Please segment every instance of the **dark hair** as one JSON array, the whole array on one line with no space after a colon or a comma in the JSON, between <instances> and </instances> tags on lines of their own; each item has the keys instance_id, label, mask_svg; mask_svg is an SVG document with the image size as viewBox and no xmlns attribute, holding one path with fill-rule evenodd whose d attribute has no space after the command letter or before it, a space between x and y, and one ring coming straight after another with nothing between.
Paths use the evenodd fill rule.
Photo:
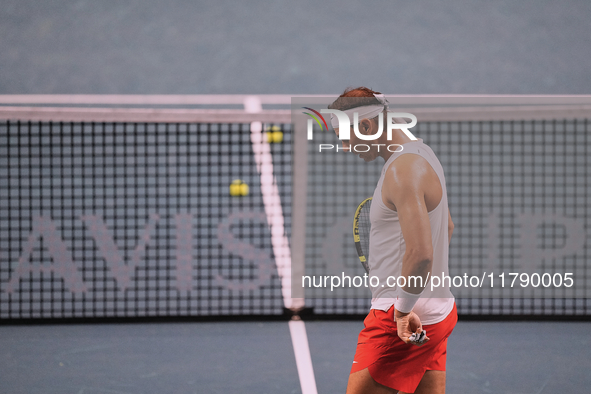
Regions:
<instances>
[{"instance_id":1,"label":"dark hair","mask_svg":"<svg viewBox=\"0 0 591 394\"><path fill-rule=\"evenodd\" d=\"M349 87L331 104L327 107L330 109L335 109L343 111L361 106L374 105L383 105L373 94L382 94L365 87L361 87L353 88Z\"/></svg>"}]
</instances>

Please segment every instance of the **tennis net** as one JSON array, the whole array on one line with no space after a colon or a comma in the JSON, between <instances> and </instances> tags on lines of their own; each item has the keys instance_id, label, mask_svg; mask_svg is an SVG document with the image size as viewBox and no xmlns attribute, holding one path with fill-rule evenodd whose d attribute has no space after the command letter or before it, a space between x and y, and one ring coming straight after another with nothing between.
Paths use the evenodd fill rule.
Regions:
<instances>
[{"instance_id":1,"label":"tennis net","mask_svg":"<svg viewBox=\"0 0 591 394\"><path fill-rule=\"evenodd\" d=\"M328 265L344 264L349 269L360 269L349 231L354 208L375 186L381 163L360 166L352 155L306 155L307 164L299 167L300 153L293 150L296 144L289 110L212 110L112 108L108 109L4 106L0 126L0 320L34 319L241 316L281 316L289 306L291 259L304 257L306 273L325 273ZM450 119L432 109L413 131L437 152L446 172L450 207L456 226L450 252L450 272L459 273L475 267L483 269L494 260L507 267L523 258L543 259L548 271L566 263L584 284L578 297L565 298L559 294L543 299L506 299L496 296L458 298L460 315L590 315L588 262L590 254L586 239L591 230L590 116L565 116L530 118L523 109L520 116L491 120L465 110L462 120ZM305 306L322 316L349 316L367 313L368 292L348 297L321 297L306 294ZM346 180L330 170L333 158L347 171ZM328 256L326 242L343 247L339 256ZM272 97L267 103L286 106L290 97ZM307 208L304 213L294 200L304 191ZM333 135L318 131L319 138L331 143ZM354 191L343 185L355 183ZM245 101L239 96L231 103ZM300 188L302 176L307 187ZM208 104L205 96L198 103Z\"/></svg>"}]
</instances>

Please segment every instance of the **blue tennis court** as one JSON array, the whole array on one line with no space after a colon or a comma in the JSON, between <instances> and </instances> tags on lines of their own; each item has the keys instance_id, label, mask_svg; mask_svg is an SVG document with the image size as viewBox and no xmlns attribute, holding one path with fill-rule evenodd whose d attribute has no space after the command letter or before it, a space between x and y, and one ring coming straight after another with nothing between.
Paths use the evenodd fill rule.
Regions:
<instances>
[{"instance_id":1,"label":"blue tennis court","mask_svg":"<svg viewBox=\"0 0 591 394\"><path fill-rule=\"evenodd\" d=\"M257 322L187 323L8 326L0 327L1 366L3 393L41 393L130 393L221 393L229 391L247 393L301 393L289 331L286 322ZM589 323L570 322L459 322L449 341L447 390L451 393L481 393L540 394L566 391L584 393L591 382L588 370ZM343 321L320 322L312 321L306 324L318 393L344 393L361 322Z\"/></svg>"}]
</instances>

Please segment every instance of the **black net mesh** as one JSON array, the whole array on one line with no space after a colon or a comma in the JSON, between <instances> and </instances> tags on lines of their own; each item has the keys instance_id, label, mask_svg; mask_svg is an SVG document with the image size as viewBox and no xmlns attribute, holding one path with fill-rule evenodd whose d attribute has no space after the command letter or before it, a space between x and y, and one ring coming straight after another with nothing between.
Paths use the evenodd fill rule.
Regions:
<instances>
[{"instance_id":1,"label":"black net mesh","mask_svg":"<svg viewBox=\"0 0 591 394\"><path fill-rule=\"evenodd\" d=\"M238 315L270 315L283 313L281 285L275 265L269 227L262 200L260 178L254 162L249 124L149 124L4 122L0 124L0 229L1 233L0 278L0 318L114 317ZM290 224L291 162L290 125L274 125L283 135L283 142L271 144L275 173L288 229ZM248 195L230 196L230 186L235 179L248 186Z\"/></svg>"},{"instance_id":2,"label":"black net mesh","mask_svg":"<svg viewBox=\"0 0 591 394\"><path fill-rule=\"evenodd\" d=\"M0 319L98 317L280 315L283 311L282 291L265 204L248 124L53 123L25 122L1 122L0 133ZM491 264L510 270L532 259L549 273L567 266L584 285L576 298L553 297L538 299L504 299L491 291L489 298L458 298L459 313L487 315L588 315L590 311L587 263L590 257L588 237L591 227L590 142L588 121L560 120L552 121L421 123L412 131L434 149L446 172L450 209L456 225L450 252L450 274L485 269ZM343 227L330 241L343 247L337 262L358 273L361 269L350 232L352 216L359 202L373 193L382 163L360 164L354 155L339 154L337 159L347 174L345 181L326 169L334 165L335 155L309 155L306 274L320 274L337 261L322 251L329 231ZM291 125L265 125L264 130L282 133L282 140L269 144L287 238L291 230L292 160ZM318 314L339 315L365 314L369 306L369 293L350 298L310 298L305 303ZM326 141L335 143L333 135L325 134ZM346 185L356 184L353 193Z\"/></svg>"},{"instance_id":3,"label":"black net mesh","mask_svg":"<svg viewBox=\"0 0 591 394\"><path fill-rule=\"evenodd\" d=\"M453 122L420 122L411 132L434 150L445 170L450 211L455 224L449 259L450 276L494 274L495 288L469 289L452 286L452 292L456 295L459 313L466 315L589 315L591 311L591 275L587 268L591 253L587 235L591 233L590 130L589 120L533 121ZM372 195L384 162L380 158L367 164L355 155L330 149L320 152L320 144L338 144L334 134L315 129L314 141L308 144L308 201L306 245L306 274L319 278L328 275L362 275L363 271L352 243L351 222L357 205L364 199ZM367 311L371 294L366 287L330 289L330 284L306 287L307 304L313 306L316 313L363 313ZM520 289L520 278L511 289L512 273L549 273L556 282L570 271L577 290L568 292L565 287L550 286L530 297ZM501 288L499 275L505 272L505 287Z\"/></svg>"}]
</instances>

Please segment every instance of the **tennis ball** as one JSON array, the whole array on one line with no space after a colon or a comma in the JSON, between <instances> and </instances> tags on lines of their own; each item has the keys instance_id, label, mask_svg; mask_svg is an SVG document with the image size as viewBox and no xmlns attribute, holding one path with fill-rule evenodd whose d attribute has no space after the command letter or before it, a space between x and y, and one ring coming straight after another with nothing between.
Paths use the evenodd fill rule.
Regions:
<instances>
[{"instance_id":1,"label":"tennis ball","mask_svg":"<svg viewBox=\"0 0 591 394\"><path fill-rule=\"evenodd\" d=\"M272 143L281 143L283 140L283 134L280 127L276 126L272 126L272 127L267 128L266 132L267 142Z\"/></svg>"},{"instance_id":2,"label":"tennis ball","mask_svg":"<svg viewBox=\"0 0 591 394\"><path fill-rule=\"evenodd\" d=\"M248 185L241 180L240 179L236 179L230 184L229 189L229 191L231 196L245 196L249 194L249 189Z\"/></svg>"},{"instance_id":3,"label":"tennis ball","mask_svg":"<svg viewBox=\"0 0 591 394\"><path fill-rule=\"evenodd\" d=\"M248 184L244 183L243 182L240 186L240 195L243 196L247 196L249 193L249 188Z\"/></svg>"},{"instance_id":4,"label":"tennis ball","mask_svg":"<svg viewBox=\"0 0 591 394\"><path fill-rule=\"evenodd\" d=\"M273 132L273 142L276 143L281 143L283 140L283 133L280 131L277 131Z\"/></svg>"}]
</instances>

